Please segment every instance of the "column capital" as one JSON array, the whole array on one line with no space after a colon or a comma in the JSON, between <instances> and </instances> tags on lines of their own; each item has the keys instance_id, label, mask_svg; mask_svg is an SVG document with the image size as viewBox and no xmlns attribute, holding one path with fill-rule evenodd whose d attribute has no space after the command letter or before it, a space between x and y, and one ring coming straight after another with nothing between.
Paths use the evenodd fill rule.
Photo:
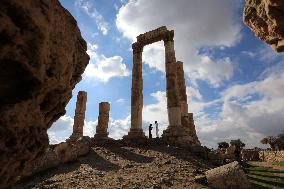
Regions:
<instances>
[{"instance_id":1,"label":"column capital","mask_svg":"<svg viewBox=\"0 0 284 189\"><path fill-rule=\"evenodd\" d=\"M164 42L173 41L174 35L174 30L170 30L172 31L169 31L165 33L163 38Z\"/></svg>"},{"instance_id":2,"label":"column capital","mask_svg":"<svg viewBox=\"0 0 284 189\"><path fill-rule=\"evenodd\" d=\"M137 42L136 42L132 44L133 53L138 53L143 51L143 45L141 43Z\"/></svg>"}]
</instances>

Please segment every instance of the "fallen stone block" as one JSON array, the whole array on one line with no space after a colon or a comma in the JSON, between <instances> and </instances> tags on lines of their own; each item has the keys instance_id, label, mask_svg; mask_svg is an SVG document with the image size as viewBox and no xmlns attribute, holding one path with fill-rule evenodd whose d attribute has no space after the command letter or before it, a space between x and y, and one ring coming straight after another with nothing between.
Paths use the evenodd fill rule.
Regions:
<instances>
[{"instance_id":1,"label":"fallen stone block","mask_svg":"<svg viewBox=\"0 0 284 189\"><path fill-rule=\"evenodd\" d=\"M251 189L251 186L246 176L246 175L237 161L224 165L207 171L206 170L205 174L208 184L210 188L221 189Z\"/></svg>"}]
</instances>

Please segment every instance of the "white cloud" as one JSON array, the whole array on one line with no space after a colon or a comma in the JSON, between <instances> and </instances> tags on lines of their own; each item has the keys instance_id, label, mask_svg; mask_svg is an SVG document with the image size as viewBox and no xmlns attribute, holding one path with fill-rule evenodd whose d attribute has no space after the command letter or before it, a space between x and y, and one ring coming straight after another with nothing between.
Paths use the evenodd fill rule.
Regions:
<instances>
[{"instance_id":1,"label":"white cloud","mask_svg":"<svg viewBox=\"0 0 284 189\"><path fill-rule=\"evenodd\" d=\"M185 73L193 80L201 79L206 81L216 88L225 80L229 80L232 77L234 64L229 57L216 58L209 55L198 54L199 49L203 47L214 47L221 48L234 46L240 40L240 26L234 19L235 9L238 5L234 0L202 0L179 0L178 2L169 0L158 0L154 1L148 0L131 0L125 5L121 7L117 16L116 24L118 28L126 38L135 41L137 35L164 25L171 29L175 29L175 46L177 59L184 62ZM164 48L162 43L157 43L145 48L144 53L144 61L151 67L164 72Z\"/></svg>"},{"instance_id":2,"label":"white cloud","mask_svg":"<svg viewBox=\"0 0 284 189\"><path fill-rule=\"evenodd\" d=\"M284 86L283 82L284 78L284 72L281 73L277 73L271 74L262 80L240 85L236 85L229 88L222 93L222 99L223 103L222 108L217 117L208 117L208 114L204 113L197 117L196 122L199 130L198 132L202 141L208 145L213 146L219 141L240 138L249 145L247 147L262 146L259 141L265 136L278 134L283 130L284 120L283 121L284 113Z\"/></svg>"},{"instance_id":3,"label":"white cloud","mask_svg":"<svg viewBox=\"0 0 284 189\"><path fill-rule=\"evenodd\" d=\"M50 144L54 144L65 141L72 133L74 120L69 116L63 115L65 116L60 117L57 121L53 123L53 125L49 128L47 134L48 132Z\"/></svg>"},{"instance_id":4,"label":"white cloud","mask_svg":"<svg viewBox=\"0 0 284 189\"><path fill-rule=\"evenodd\" d=\"M123 58L119 56L106 57L102 54L98 54L97 51L98 47L96 44L92 44L88 43L88 48L87 52L90 56L91 59L90 62L86 68L84 75L85 77L90 78L98 79L104 82L106 82L110 79L114 77L124 77L129 76L130 72L127 68L125 64L123 62Z\"/></svg>"},{"instance_id":5,"label":"white cloud","mask_svg":"<svg viewBox=\"0 0 284 189\"><path fill-rule=\"evenodd\" d=\"M124 104L126 100L122 98L120 98L115 101L115 102L120 105L123 105Z\"/></svg>"},{"instance_id":6,"label":"white cloud","mask_svg":"<svg viewBox=\"0 0 284 189\"><path fill-rule=\"evenodd\" d=\"M98 12L94 6L91 1L87 0L75 0L75 5L82 9L87 15L93 18L95 18L95 21L99 30L100 30L103 35L107 35L107 34L109 30L109 25L104 19L102 15Z\"/></svg>"}]
</instances>

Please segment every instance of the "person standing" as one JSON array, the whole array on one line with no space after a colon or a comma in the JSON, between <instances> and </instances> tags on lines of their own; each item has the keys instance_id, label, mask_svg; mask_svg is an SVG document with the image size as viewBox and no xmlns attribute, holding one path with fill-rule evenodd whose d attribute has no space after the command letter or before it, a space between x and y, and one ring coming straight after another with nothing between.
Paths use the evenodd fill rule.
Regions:
<instances>
[{"instance_id":1,"label":"person standing","mask_svg":"<svg viewBox=\"0 0 284 189\"><path fill-rule=\"evenodd\" d=\"M153 128L151 123L149 126L149 138L152 138L152 134L151 131Z\"/></svg>"},{"instance_id":2,"label":"person standing","mask_svg":"<svg viewBox=\"0 0 284 189\"><path fill-rule=\"evenodd\" d=\"M159 134L158 123L159 122L155 121L156 131L156 138L159 138Z\"/></svg>"}]
</instances>

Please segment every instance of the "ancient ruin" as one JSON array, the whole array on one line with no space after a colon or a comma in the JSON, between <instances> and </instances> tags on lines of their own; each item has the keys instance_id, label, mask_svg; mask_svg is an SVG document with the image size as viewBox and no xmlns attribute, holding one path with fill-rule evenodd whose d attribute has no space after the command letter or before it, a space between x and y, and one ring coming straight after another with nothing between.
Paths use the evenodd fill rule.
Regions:
<instances>
[{"instance_id":1,"label":"ancient ruin","mask_svg":"<svg viewBox=\"0 0 284 189\"><path fill-rule=\"evenodd\" d=\"M109 133L107 131L108 128L109 118L110 104L107 102L101 102L99 105L99 109L98 124L96 128L96 133L94 137L96 139L107 139Z\"/></svg>"},{"instance_id":2,"label":"ancient ruin","mask_svg":"<svg viewBox=\"0 0 284 189\"><path fill-rule=\"evenodd\" d=\"M65 107L72 95L72 90L79 81L89 61L89 57L86 52L87 48L87 44L82 37L76 21L68 11L62 7L58 0L43 1L39 0L27 0L23 1L15 0L5 0L0 2L0 35L1 39L0 46L0 73L1 77L0 84L1 88L0 99L0 150L1 154L0 163L0 188L8 188L22 172L24 165L30 163L41 156L46 150L48 146L48 140L47 129L61 116L65 114Z\"/></svg>"},{"instance_id":3,"label":"ancient ruin","mask_svg":"<svg viewBox=\"0 0 284 189\"><path fill-rule=\"evenodd\" d=\"M85 114L86 109L87 93L84 91L79 91L77 97L76 107L75 112L74 120L73 131L72 135L70 137L71 140L76 140L83 136L83 130Z\"/></svg>"},{"instance_id":4,"label":"ancient ruin","mask_svg":"<svg viewBox=\"0 0 284 189\"><path fill-rule=\"evenodd\" d=\"M163 40L164 42L165 50L166 84L167 104L169 125L167 129L163 134L163 138L167 141L170 141L176 143L189 143L193 145L201 145L196 135L192 115L188 113L188 108L186 90L183 67L182 63L176 61L174 46L174 30L169 31L165 26L164 26L137 36L137 42L132 44L133 54L132 84L131 93L131 127L129 133L123 138L130 139L146 138L142 128L142 119L143 97L142 91L143 89L142 66L142 54L144 46L148 45L155 42Z\"/></svg>"},{"instance_id":5,"label":"ancient ruin","mask_svg":"<svg viewBox=\"0 0 284 189\"><path fill-rule=\"evenodd\" d=\"M284 52L284 12L283 14L284 6L284 0L246 0L244 9L243 13L243 17L244 23L250 27L253 32L262 40L271 45L272 48L279 52Z\"/></svg>"}]
</instances>

